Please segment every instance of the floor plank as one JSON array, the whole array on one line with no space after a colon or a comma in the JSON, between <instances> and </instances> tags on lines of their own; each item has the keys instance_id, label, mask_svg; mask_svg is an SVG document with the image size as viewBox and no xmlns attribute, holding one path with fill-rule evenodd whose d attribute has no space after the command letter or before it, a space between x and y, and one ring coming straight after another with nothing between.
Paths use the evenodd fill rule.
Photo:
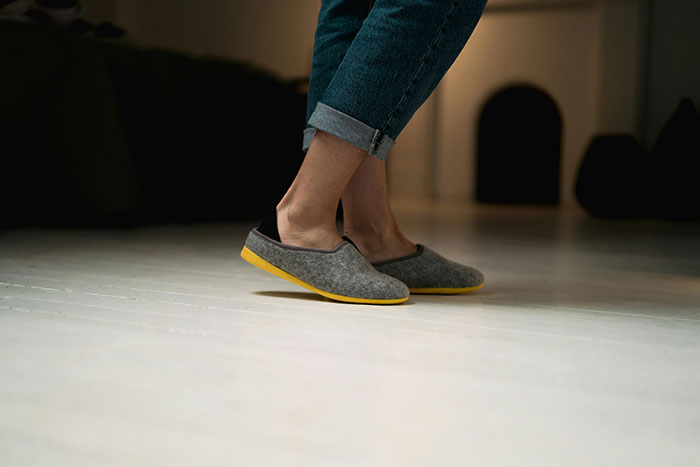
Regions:
<instances>
[{"instance_id":1,"label":"floor plank","mask_svg":"<svg viewBox=\"0 0 700 467\"><path fill-rule=\"evenodd\" d=\"M398 307L334 303L250 266L238 256L251 223L151 227L128 230L16 230L0 233L0 462L9 466L179 465L370 466L476 465L663 466L699 465L700 438L700 224L649 221L605 221L589 218L577 210L395 202L395 213L407 237L455 260L480 268L488 283L479 293L455 296L414 296Z\"/></svg>"}]
</instances>

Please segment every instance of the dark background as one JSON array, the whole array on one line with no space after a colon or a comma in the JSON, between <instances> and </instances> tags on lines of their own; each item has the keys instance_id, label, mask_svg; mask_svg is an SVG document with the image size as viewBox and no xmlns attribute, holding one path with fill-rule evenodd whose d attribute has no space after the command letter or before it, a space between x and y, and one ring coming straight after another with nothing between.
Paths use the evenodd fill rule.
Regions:
<instances>
[{"instance_id":1,"label":"dark background","mask_svg":"<svg viewBox=\"0 0 700 467\"><path fill-rule=\"evenodd\" d=\"M291 6L264 0L252 11L241 2L211 2L205 16L181 3L90 0L85 18L95 24L109 19L125 30L128 40L101 38L41 21L0 21L0 44L2 103L0 111L3 210L1 226L53 225L126 226L152 223L250 219L262 216L284 194L304 156L300 149L305 110L304 75L293 71L309 67L294 65L284 74L285 54L275 51L281 36L292 40L298 27L308 32L298 42L308 48L313 29L278 17L280 11ZM592 215L617 218L651 217L684 221L700 219L700 197L696 181L700 160L700 120L696 111L700 92L700 2L684 0L634 2L639 22L639 73L629 85L640 88L635 109L615 109L615 89L625 85L626 77L613 74L600 91L614 103L607 106L620 113L633 112L635 124L631 131L619 131L601 115L601 131L590 135L590 143L580 157L575 189L576 201ZM480 114L476 164L474 194L464 202L558 205L562 200L561 160L562 131L568 120L551 93L532 82L507 85L486 98ZM288 30L271 30L278 23L262 25L254 38L255 22L232 16L232 31L211 22L219 7L221 17L254 11L258 20L268 15L272 21L290 25ZM524 8L564 8L572 2L491 2L489 11L507 13ZM602 7L604 34L615 35L617 21L630 21L615 12L615 2L594 2ZM608 69L624 58L605 48L601 53L601 68ZM214 43L231 52L228 57L203 52ZM297 56L308 57L308 49Z\"/></svg>"}]
</instances>

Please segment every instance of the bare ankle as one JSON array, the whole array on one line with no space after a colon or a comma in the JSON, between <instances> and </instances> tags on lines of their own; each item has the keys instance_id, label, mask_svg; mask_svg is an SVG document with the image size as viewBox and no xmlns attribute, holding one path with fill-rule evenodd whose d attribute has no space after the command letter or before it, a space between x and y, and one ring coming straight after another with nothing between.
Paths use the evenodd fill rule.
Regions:
<instances>
[{"instance_id":1,"label":"bare ankle","mask_svg":"<svg viewBox=\"0 0 700 467\"><path fill-rule=\"evenodd\" d=\"M327 211L316 205L295 202L286 204L280 203L277 207L277 211L278 217L283 216L288 224L298 229L315 229L321 227L327 227L331 225L335 226L335 216L324 211Z\"/></svg>"},{"instance_id":2,"label":"bare ankle","mask_svg":"<svg viewBox=\"0 0 700 467\"><path fill-rule=\"evenodd\" d=\"M357 246L366 258L371 262L377 262L409 255L417 252L417 246L408 240L397 227L392 229L388 229L380 232L374 229L358 229L348 228L344 229L344 235L350 238Z\"/></svg>"},{"instance_id":3,"label":"bare ankle","mask_svg":"<svg viewBox=\"0 0 700 467\"><path fill-rule=\"evenodd\" d=\"M285 205L281 203L277 208L277 218L278 230L282 243L290 245L313 248L325 249L329 250L335 248L342 240L338 232L334 219L324 219L324 216L320 215L316 212L301 208L297 205Z\"/></svg>"}]
</instances>

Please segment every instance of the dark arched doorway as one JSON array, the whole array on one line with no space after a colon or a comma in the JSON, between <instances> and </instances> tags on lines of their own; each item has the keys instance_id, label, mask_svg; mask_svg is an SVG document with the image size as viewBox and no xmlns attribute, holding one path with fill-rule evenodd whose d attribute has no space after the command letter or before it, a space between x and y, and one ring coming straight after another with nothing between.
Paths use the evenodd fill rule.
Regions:
<instances>
[{"instance_id":1,"label":"dark arched doorway","mask_svg":"<svg viewBox=\"0 0 700 467\"><path fill-rule=\"evenodd\" d=\"M476 197L478 201L500 203L557 204L559 197L562 121L560 112L555 102L546 92L529 85L513 85L496 92L486 103L480 115L478 131Z\"/></svg>"}]
</instances>

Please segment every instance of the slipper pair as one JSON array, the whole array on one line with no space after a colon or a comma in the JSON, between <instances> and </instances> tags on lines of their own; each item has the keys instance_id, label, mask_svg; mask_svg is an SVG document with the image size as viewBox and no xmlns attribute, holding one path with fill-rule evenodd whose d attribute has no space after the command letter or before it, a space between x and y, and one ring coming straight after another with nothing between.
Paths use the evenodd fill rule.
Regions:
<instances>
[{"instance_id":1,"label":"slipper pair","mask_svg":"<svg viewBox=\"0 0 700 467\"><path fill-rule=\"evenodd\" d=\"M264 270L330 299L346 302L372 304L397 304L406 301L411 293L442 294L454 294L477 290L483 286L484 275L477 270L449 260L423 245L417 243L417 252L407 256L371 264L348 237L343 237L343 241L330 251L282 244L277 227L276 210L256 228L252 229L241 252L241 257L248 262Z\"/></svg>"}]
</instances>

